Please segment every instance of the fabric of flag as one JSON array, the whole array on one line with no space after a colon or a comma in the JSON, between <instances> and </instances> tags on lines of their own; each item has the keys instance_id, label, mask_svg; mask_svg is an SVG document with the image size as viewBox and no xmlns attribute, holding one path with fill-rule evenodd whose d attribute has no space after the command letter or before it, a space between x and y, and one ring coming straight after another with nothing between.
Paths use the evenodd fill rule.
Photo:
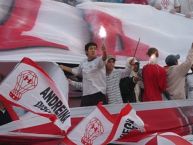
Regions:
<instances>
[{"instance_id":1,"label":"fabric of flag","mask_svg":"<svg viewBox=\"0 0 193 145\"><path fill-rule=\"evenodd\" d=\"M94 111L93 111L78 124L67 136L64 140L64 143L70 145L77 145L75 144L82 145L86 145L84 144L93 145L102 145L106 142L105 141L110 134L114 123L115 122L115 118L100 104L99 103Z\"/></svg>"},{"instance_id":2,"label":"fabric of flag","mask_svg":"<svg viewBox=\"0 0 193 145\"><path fill-rule=\"evenodd\" d=\"M91 2L83 3L74 7L70 6L66 4L50 0L36 0L32 1L26 0L15 0L13 3L9 1L3 0L0 4L0 11L2 11L0 19L1 26L0 27L0 50L4 50L0 54L0 60L21 60L24 56L32 58L35 60L45 60L69 63L78 63L85 58L84 45L90 41L96 41L100 49L102 42L104 42L109 53L117 56L117 65L124 65L125 57L135 55L140 60L147 60L146 51L149 47L157 47L160 53L160 62L164 62L165 58L168 54L177 52L181 55L181 59L184 59L192 42L193 31L192 27L193 23L193 19L188 19L181 15L169 13L165 11L159 11L152 7L147 5L129 4L123 4L96 2ZM104 41L98 35L99 29L102 24L107 32L107 35ZM140 44L136 49L138 39L140 38ZM98 51L99 55L102 52Z\"/></svg>"},{"instance_id":3,"label":"fabric of flag","mask_svg":"<svg viewBox=\"0 0 193 145\"><path fill-rule=\"evenodd\" d=\"M117 118L110 135L106 141L107 141L106 143L113 141L115 141L121 138L125 135L128 135L131 131L136 130L145 131L144 128L144 123L142 119L137 115L135 110L134 110L130 104L127 104L121 111Z\"/></svg>"},{"instance_id":4,"label":"fabric of flag","mask_svg":"<svg viewBox=\"0 0 193 145\"><path fill-rule=\"evenodd\" d=\"M156 133L149 135L146 137L142 139L138 142L137 141L137 145L192 145L192 144L180 136L175 133L171 132L166 132L164 133Z\"/></svg>"},{"instance_id":5,"label":"fabric of flag","mask_svg":"<svg viewBox=\"0 0 193 145\"><path fill-rule=\"evenodd\" d=\"M66 101L67 96L64 96L64 95L60 89L50 77L43 69L30 59L28 58L24 58L12 71L3 81L0 86L0 93L3 97L0 98L7 103L9 103L21 107L38 114L51 119L57 126L63 130L67 130L70 126L71 125L70 118L70 112L67 100ZM66 81L68 80L64 80L62 81ZM67 95L68 93L64 94Z\"/></svg>"}]
</instances>

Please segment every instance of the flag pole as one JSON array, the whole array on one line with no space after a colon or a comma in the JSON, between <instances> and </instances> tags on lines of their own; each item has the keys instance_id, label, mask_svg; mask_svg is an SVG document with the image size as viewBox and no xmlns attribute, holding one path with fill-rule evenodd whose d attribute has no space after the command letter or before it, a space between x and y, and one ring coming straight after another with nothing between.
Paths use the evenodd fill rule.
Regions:
<instances>
[{"instance_id":1,"label":"flag pole","mask_svg":"<svg viewBox=\"0 0 193 145\"><path fill-rule=\"evenodd\" d=\"M136 46L133 57L134 58L136 54L140 41L140 37L139 39Z\"/></svg>"}]
</instances>

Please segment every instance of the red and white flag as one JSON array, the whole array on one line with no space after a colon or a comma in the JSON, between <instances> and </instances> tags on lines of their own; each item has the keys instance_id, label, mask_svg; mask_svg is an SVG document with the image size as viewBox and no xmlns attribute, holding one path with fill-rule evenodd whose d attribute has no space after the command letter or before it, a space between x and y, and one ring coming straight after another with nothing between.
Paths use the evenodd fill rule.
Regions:
<instances>
[{"instance_id":1,"label":"red and white flag","mask_svg":"<svg viewBox=\"0 0 193 145\"><path fill-rule=\"evenodd\" d=\"M115 118L100 104L98 104L95 110L80 122L67 136L64 140L64 143L70 145L77 145L75 144L82 145L87 145L85 144L92 145L103 145L110 134L114 123L115 122Z\"/></svg>"},{"instance_id":2,"label":"red and white flag","mask_svg":"<svg viewBox=\"0 0 193 145\"><path fill-rule=\"evenodd\" d=\"M63 130L67 130L70 126L71 124L69 107L66 98L60 89L50 77L43 69L30 59L28 58L24 58L3 81L0 86L0 88L1 99L7 103L13 104L14 105L19 106L30 111L51 119L51 120L55 122L53 123ZM64 80L62 81L66 81L68 80Z\"/></svg>"},{"instance_id":3,"label":"red and white flag","mask_svg":"<svg viewBox=\"0 0 193 145\"><path fill-rule=\"evenodd\" d=\"M74 7L67 5L67 4L50 0L16 0L12 2L5 0L1 0L0 7L1 14L0 19L0 50L4 50L0 52L0 60L6 61L15 60L19 60L24 57L29 57L35 60L51 60L57 62L79 63L85 56L84 45L90 41L94 41L100 46L102 44L102 40L98 34L101 25L105 28L106 32L105 44L108 52L117 56L117 64L124 65L125 61L124 56L131 56L135 55L138 59L142 60L147 59L146 53L147 47L155 47L159 49L161 61L165 64L164 60L167 55L171 53L175 54L177 50L183 60L184 59L192 42L193 31L192 27L193 23L193 19L188 19L180 15L176 14L175 15L164 11L159 11L152 7L147 5L129 4L125 4L94 2L83 3ZM136 51L137 42L140 37L140 42Z\"/></svg>"},{"instance_id":4,"label":"red and white flag","mask_svg":"<svg viewBox=\"0 0 193 145\"><path fill-rule=\"evenodd\" d=\"M137 115L135 110L134 110L130 104L127 104L121 111L117 118L112 130L112 131L110 135L106 141L106 143L108 143L112 141L115 141L121 138L125 135L129 134L132 130L137 130L144 131L144 123L142 119Z\"/></svg>"}]
</instances>

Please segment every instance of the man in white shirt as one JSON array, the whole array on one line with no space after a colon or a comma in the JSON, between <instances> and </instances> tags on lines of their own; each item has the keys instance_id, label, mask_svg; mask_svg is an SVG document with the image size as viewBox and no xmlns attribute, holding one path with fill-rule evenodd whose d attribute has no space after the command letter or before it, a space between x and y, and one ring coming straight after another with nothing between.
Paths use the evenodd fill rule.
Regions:
<instances>
[{"instance_id":1,"label":"man in white shirt","mask_svg":"<svg viewBox=\"0 0 193 145\"><path fill-rule=\"evenodd\" d=\"M106 81L105 62L107 57L106 50L104 44L102 47L102 56L98 57L97 57L96 53L97 45L96 43L91 42L85 45L85 52L87 56L87 59L83 60L77 68L72 68L65 66L61 65L61 68L65 71L72 73L77 76L81 76L83 80L83 95L81 99L81 106L89 106L96 105L101 101L105 104L107 103L106 96L105 97L106 89Z\"/></svg>"},{"instance_id":2,"label":"man in white shirt","mask_svg":"<svg viewBox=\"0 0 193 145\"><path fill-rule=\"evenodd\" d=\"M123 99L122 99L119 85L120 83L121 78L124 78L129 76L131 72L132 66L133 61L134 63L134 58L129 61L125 69L115 69L115 64L116 58L110 55L107 57L106 66L106 93L108 100L108 104L118 104L123 103ZM82 90L82 84L81 82L77 82L70 80L69 81L70 85L74 86L76 88Z\"/></svg>"}]
</instances>

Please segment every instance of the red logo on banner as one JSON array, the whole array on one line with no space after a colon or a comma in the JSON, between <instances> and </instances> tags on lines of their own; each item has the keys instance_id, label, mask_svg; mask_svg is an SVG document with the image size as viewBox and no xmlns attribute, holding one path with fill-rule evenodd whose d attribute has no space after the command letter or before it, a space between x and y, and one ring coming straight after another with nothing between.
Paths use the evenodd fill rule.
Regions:
<instances>
[{"instance_id":1,"label":"red logo on banner","mask_svg":"<svg viewBox=\"0 0 193 145\"><path fill-rule=\"evenodd\" d=\"M101 122L98 118L94 117L94 119L93 117L87 125L86 128L84 135L81 139L81 142L85 145L92 145L94 140L99 136L103 134L104 132L104 128Z\"/></svg>"},{"instance_id":2,"label":"red logo on banner","mask_svg":"<svg viewBox=\"0 0 193 145\"><path fill-rule=\"evenodd\" d=\"M16 101L18 101L24 93L35 88L37 86L38 82L38 78L36 74L33 71L29 70L25 70L27 71L22 71L17 77L17 81L15 86L13 90L10 91L9 96Z\"/></svg>"},{"instance_id":3,"label":"red logo on banner","mask_svg":"<svg viewBox=\"0 0 193 145\"><path fill-rule=\"evenodd\" d=\"M169 4L169 0L162 0L161 3L165 10L166 9L167 9Z\"/></svg>"}]
</instances>

